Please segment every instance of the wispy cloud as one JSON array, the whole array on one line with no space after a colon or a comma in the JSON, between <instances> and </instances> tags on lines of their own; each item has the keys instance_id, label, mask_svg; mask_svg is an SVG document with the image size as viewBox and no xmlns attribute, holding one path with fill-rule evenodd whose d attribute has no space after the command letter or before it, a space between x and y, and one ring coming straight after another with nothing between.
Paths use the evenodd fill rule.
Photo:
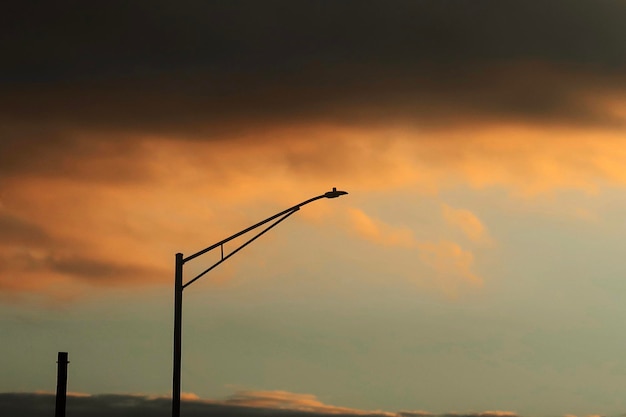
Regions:
<instances>
[{"instance_id":1,"label":"wispy cloud","mask_svg":"<svg viewBox=\"0 0 626 417\"><path fill-rule=\"evenodd\" d=\"M478 217L469 210L465 209L453 208L446 204L442 204L442 214L444 219L452 226L458 228L471 240L475 242L488 242L491 240L489 236L486 228Z\"/></svg>"},{"instance_id":2,"label":"wispy cloud","mask_svg":"<svg viewBox=\"0 0 626 417\"><path fill-rule=\"evenodd\" d=\"M433 282L446 293L452 296L457 295L459 287L463 284L467 283L474 286L481 286L484 280L472 271L474 260L474 255L469 251L462 248L454 242L442 240L438 242L423 242L418 245L419 251L419 259L433 270L435 274L435 278Z\"/></svg>"},{"instance_id":3,"label":"wispy cloud","mask_svg":"<svg viewBox=\"0 0 626 417\"><path fill-rule=\"evenodd\" d=\"M352 208L348 210L348 216L351 228L361 237L374 243L386 246L399 247L414 247L418 244L414 237L411 229L404 227L395 227L373 218L369 216L360 209Z\"/></svg>"},{"instance_id":4,"label":"wispy cloud","mask_svg":"<svg viewBox=\"0 0 626 417\"><path fill-rule=\"evenodd\" d=\"M474 256L469 250L465 250L457 243L447 240L430 241L417 239L410 228L405 227L393 226L372 217L360 210L352 208L348 210L349 223L353 231L361 237L376 244L387 246L416 249L419 260L433 271L432 282L447 293L455 296L460 285L467 283L474 286L481 286L484 280L473 272ZM455 218L460 217L466 223L468 216L461 211L461 217L455 212ZM469 215L470 220L475 219Z\"/></svg>"}]
</instances>

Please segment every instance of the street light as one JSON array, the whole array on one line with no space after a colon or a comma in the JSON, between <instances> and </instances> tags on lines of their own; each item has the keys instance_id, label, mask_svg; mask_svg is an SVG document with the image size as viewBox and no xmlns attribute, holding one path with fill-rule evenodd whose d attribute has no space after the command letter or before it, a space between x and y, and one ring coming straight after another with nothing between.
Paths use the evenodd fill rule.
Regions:
<instances>
[{"instance_id":1,"label":"street light","mask_svg":"<svg viewBox=\"0 0 626 417\"><path fill-rule=\"evenodd\" d=\"M349 193L342 191L338 191L335 187L332 190L321 195L314 197L270 217L200 251L186 257L181 253L175 254L175 273L174 326L173 368L172 409L172 417L180 417L181 372L182 319L182 300L183 290L188 286L209 272L262 235L299 210L302 206L322 198L335 198ZM183 265L187 262L201 255L220 247L221 259L209 267L192 279L183 284ZM261 231L244 243L226 255L224 255L224 244L240 236L272 221L276 220Z\"/></svg>"}]
</instances>

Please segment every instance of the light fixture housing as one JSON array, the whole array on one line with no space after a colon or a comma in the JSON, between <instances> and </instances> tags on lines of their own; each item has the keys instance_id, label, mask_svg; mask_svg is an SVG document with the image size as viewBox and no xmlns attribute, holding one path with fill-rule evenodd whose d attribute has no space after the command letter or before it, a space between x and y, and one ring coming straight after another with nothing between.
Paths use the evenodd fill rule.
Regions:
<instances>
[{"instance_id":1,"label":"light fixture housing","mask_svg":"<svg viewBox=\"0 0 626 417\"><path fill-rule=\"evenodd\" d=\"M327 198L336 198L342 195L344 195L348 194L347 192L338 190L337 191L336 187L333 187L332 191L327 192L323 195Z\"/></svg>"}]
</instances>

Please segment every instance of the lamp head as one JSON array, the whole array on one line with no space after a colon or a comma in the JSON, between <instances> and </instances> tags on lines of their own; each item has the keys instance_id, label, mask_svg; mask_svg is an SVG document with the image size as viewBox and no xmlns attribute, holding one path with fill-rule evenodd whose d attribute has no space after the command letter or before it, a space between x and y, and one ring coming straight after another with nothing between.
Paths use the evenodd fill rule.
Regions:
<instances>
[{"instance_id":1,"label":"lamp head","mask_svg":"<svg viewBox=\"0 0 626 417\"><path fill-rule=\"evenodd\" d=\"M347 192L343 191L338 191L334 186L332 190L333 191L326 192L324 195L324 197L329 198L336 198L342 195L348 194Z\"/></svg>"}]
</instances>

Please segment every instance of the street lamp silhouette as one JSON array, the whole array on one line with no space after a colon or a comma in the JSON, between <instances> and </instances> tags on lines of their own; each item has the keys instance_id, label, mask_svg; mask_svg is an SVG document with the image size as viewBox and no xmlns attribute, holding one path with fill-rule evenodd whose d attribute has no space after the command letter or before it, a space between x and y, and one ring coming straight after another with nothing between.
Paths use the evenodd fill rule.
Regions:
<instances>
[{"instance_id":1,"label":"street lamp silhouette","mask_svg":"<svg viewBox=\"0 0 626 417\"><path fill-rule=\"evenodd\" d=\"M174 333L173 362L172 413L172 417L180 417L181 371L182 319L182 300L183 290L188 286L209 272L262 235L299 210L304 205L323 198L335 198L349 193L332 188L333 190L312 198L285 210L249 227L206 248L186 257L181 253L175 254L175 266ZM220 247L221 259L187 282L183 284L183 264L217 248ZM254 236L228 254L224 255L224 244L267 223L271 223Z\"/></svg>"}]
</instances>

